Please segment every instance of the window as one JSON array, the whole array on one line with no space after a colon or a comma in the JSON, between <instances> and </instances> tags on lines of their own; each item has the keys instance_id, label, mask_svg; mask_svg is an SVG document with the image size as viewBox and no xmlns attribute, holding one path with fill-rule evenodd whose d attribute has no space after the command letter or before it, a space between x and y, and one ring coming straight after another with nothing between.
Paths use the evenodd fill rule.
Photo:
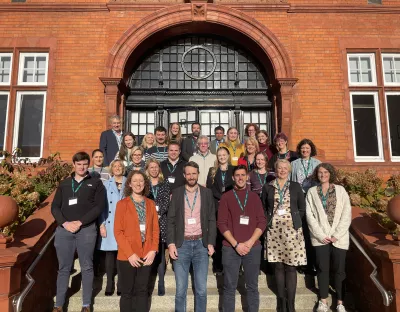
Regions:
<instances>
[{"instance_id":1,"label":"window","mask_svg":"<svg viewBox=\"0 0 400 312\"><path fill-rule=\"evenodd\" d=\"M139 112L135 111L137 112L131 112L130 115L130 131L136 136L137 140L137 142L141 142L145 134L149 132L154 134L155 124L155 112L153 111L145 111Z\"/></svg>"},{"instance_id":2,"label":"window","mask_svg":"<svg viewBox=\"0 0 400 312\"><path fill-rule=\"evenodd\" d=\"M9 97L9 93L7 92L0 92L0 151L3 151L5 148L5 143L7 127L8 106Z\"/></svg>"},{"instance_id":3,"label":"window","mask_svg":"<svg viewBox=\"0 0 400 312\"><path fill-rule=\"evenodd\" d=\"M244 132L245 127L250 123L254 123L254 124L258 125L259 129L262 130L266 130L269 134L270 137L271 135L271 127L270 123L271 117L271 112L269 111L256 111L249 112L245 111L244 113L243 111L243 135L245 135Z\"/></svg>"},{"instance_id":4,"label":"window","mask_svg":"<svg viewBox=\"0 0 400 312\"><path fill-rule=\"evenodd\" d=\"M378 104L378 94L375 92L350 92L351 106L351 111L353 134L353 142L355 149L355 161L383 161L382 140L380 125L380 116Z\"/></svg>"},{"instance_id":5,"label":"window","mask_svg":"<svg viewBox=\"0 0 400 312\"><path fill-rule=\"evenodd\" d=\"M399 85L400 87L400 54L383 54L382 57L383 63L384 77L385 85Z\"/></svg>"},{"instance_id":6,"label":"window","mask_svg":"<svg viewBox=\"0 0 400 312\"><path fill-rule=\"evenodd\" d=\"M47 85L47 80L48 58L48 53L21 53L20 56L18 82L19 85Z\"/></svg>"},{"instance_id":7,"label":"window","mask_svg":"<svg viewBox=\"0 0 400 312\"><path fill-rule=\"evenodd\" d=\"M12 55L12 54L13 53L0 53L0 85L8 85L10 84L11 76Z\"/></svg>"},{"instance_id":8,"label":"window","mask_svg":"<svg viewBox=\"0 0 400 312\"><path fill-rule=\"evenodd\" d=\"M382 4L382 0L368 0L367 3L370 4Z\"/></svg>"},{"instance_id":9,"label":"window","mask_svg":"<svg viewBox=\"0 0 400 312\"><path fill-rule=\"evenodd\" d=\"M169 124L173 123L174 122L179 122L181 126L181 133L183 137L185 137L189 134L191 133L191 125L196 122L197 122L197 117L196 110L171 110L169 113Z\"/></svg>"},{"instance_id":10,"label":"window","mask_svg":"<svg viewBox=\"0 0 400 312\"><path fill-rule=\"evenodd\" d=\"M17 98L14 131L13 149L20 148L22 151L20 155L22 157L27 157L38 158L42 156L43 139L45 112L46 92L36 92L22 91L17 93Z\"/></svg>"},{"instance_id":11,"label":"window","mask_svg":"<svg viewBox=\"0 0 400 312\"><path fill-rule=\"evenodd\" d=\"M376 86L376 77L375 58L374 54L348 54L348 66L349 86Z\"/></svg>"},{"instance_id":12,"label":"window","mask_svg":"<svg viewBox=\"0 0 400 312\"><path fill-rule=\"evenodd\" d=\"M388 125L390 144L391 157L392 161L400 161L400 93L386 93L387 117L388 121Z\"/></svg>"},{"instance_id":13,"label":"window","mask_svg":"<svg viewBox=\"0 0 400 312\"><path fill-rule=\"evenodd\" d=\"M230 112L228 111L215 111L209 110L211 111L202 110L200 113L201 133L204 135L208 136L210 140L216 139L215 138L214 131L215 127L220 126L224 127L225 131L225 134L228 129L230 124Z\"/></svg>"}]
</instances>

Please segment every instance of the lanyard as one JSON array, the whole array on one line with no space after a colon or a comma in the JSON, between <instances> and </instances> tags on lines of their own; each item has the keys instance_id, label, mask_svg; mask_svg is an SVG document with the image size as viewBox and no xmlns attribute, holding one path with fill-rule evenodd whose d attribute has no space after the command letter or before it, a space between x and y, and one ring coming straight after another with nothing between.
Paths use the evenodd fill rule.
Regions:
<instances>
[{"instance_id":1,"label":"lanyard","mask_svg":"<svg viewBox=\"0 0 400 312\"><path fill-rule=\"evenodd\" d=\"M163 151L161 153L160 151L158 147L159 146L156 146L157 152L157 154L160 158L160 153L162 157L165 155L162 155L166 153L166 147L163 147Z\"/></svg>"},{"instance_id":2,"label":"lanyard","mask_svg":"<svg viewBox=\"0 0 400 312\"><path fill-rule=\"evenodd\" d=\"M320 187L320 191L319 193L321 197L321 201L324 209L326 210L327 206L327 201L329 194L329 187L328 189L325 196L323 195L322 186Z\"/></svg>"},{"instance_id":3,"label":"lanyard","mask_svg":"<svg viewBox=\"0 0 400 312\"><path fill-rule=\"evenodd\" d=\"M177 164L176 162L173 166L173 168L171 171L170 164L171 163L167 163L167 167L168 167L170 173L172 174L175 170L177 166Z\"/></svg>"},{"instance_id":4,"label":"lanyard","mask_svg":"<svg viewBox=\"0 0 400 312\"><path fill-rule=\"evenodd\" d=\"M157 199L158 189L158 185L154 186L151 184L151 188L153 196L155 200Z\"/></svg>"},{"instance_id":5,"label":"lanyard","mask_svg":"<svg viewBox=\"0 0 400 312\"><path fill-rule=\"evenodd\" d=\"M84 179L83 181L82 179L82 181L78 183L78 186L75 190L75 180L76 179L72 178L72 190L74 198L75 196L75 195L83 184Z\"/></svg>"},{"instance_id":6,"label":"lanyard","mask_svg":"<svg viewBox=\"0 0 400 312\"><path fill-rule=\"evenodd\" d=\"M284 154L282 154L278 153L278 158L281 159L287 159L288 153L289 155L290 150L289 150ZM284 155L282 158L281 155Z\"/></svg>"},{"instance_id":7,"label":"lanyard","mask_svg":"<svg viewBox=\"0 0 400 312\"><path fill-rule=\"evenodd\" d=\"M92 168L92 172L96 172L94 165ZM103 167L101 167L100 171L100 175L102 173Z\"/></svg>"},{"instance_id":8,"label":"lanyard","mask_svg":"<svg viewBox=\"0 0 400 312\"><path fill-rule=\"evenodd\" d=\"M200 155L203 159L204 160L205 160L207 156L208 156L210 152L208 151L206 155L204 157L204 155L200 153Z\"/></svg>"},{"instance_id":9,"label":"lanyard","mask_svg":"<svg viewBox=\"0 0 400 312\"><path fill-rule=\"evenodd\" d=\"M251 167L254 163L255 159L254 158L253 163L249 163L251 162L248 160L248 156L246 160L247 162L248 171L251 171Z\"/></svg>"},{"instance_id":10,"label":"lanyard","mask_svg":"<svg viewBox=\"0 0 400 312\"><path fill-rule=\"evenodd\" d=\"M301 159L301 163L304 171L305 177L306 178L307 178L310 171L311 163L311 157L308 161L307 170L305 167L303 161L303 159Z\"/></svg>"},{"instance_id":11,"label":"lanyard","mask_svg":"<svg viewBox=\"0 0 400 312\"><path fill-rule=\"evenodd\" d=\"M282 207L283 203L284 196L288 188L288 181L286 181L282 189L281 189L277 180L274 180L277 182L275 182L278 189L278 193L279 193L280 200L279 202Z\"/></svg>"},{"instance_id":12,"label":"lanyard","mask_svg":"<svg viewBox=\"0 0 400 312\"><path fill-rule=\"evenodd\" d=\"M196 142L197 142L192 135L192 144L193 152L197 151L196 150Z\"/></svg>"},{"instance_id":13,"label":"lanyard","mask_svg":"<svg viewBox=\"0 0 400 312\"><path fill-rule=\"evenodd\" d=\"M236 155L237 146L235 146L237 145L233 146L230 140L229 142L229 146L232 148L233 152L233 156L237 156Z\"/></svg>"},{"instance_id":14,"label":"lanyard","mask_svg":"<svg viewBox=\"0 0 400 312\"><path fill-rule=\"evenodd\" d=\"M263 180L262 182L259 171L257 169L257 174L259 181L262 187L266 182L267 176L267 174L266 172Z\"/></svg>"},{"instance_id":15,"label":"lanyard","mask_svg":"<svg viewBox=\"0 0 400 312\"><path fill-rule=\"evenodd\" d=\"M139 221L140 223L142 219L144 222L145 217L146 209L145 203L145 200L142 200L140 203L135 201L133 198L132 194L130 197L133 203L134 204L139 217Z\"/></svg>"},{"instance_id":16,"label":"lanyard","mask_svg":"<svg viewBox=\"0 0 400 312\"><path fill-rule=\"evenodd\" d=\"M221 169L221 178L223 186L225 186L225 182L226 172L228 171L222 171Z\"/></svg>"},{"instance_id":17,"label":"lanyard","mask_svg":"<svg viewBox=\"0 0 400 312\"><path fill-rule=\"evenodd\" d=\"M246 190L246 194L243 206L239 199L237 194L235 190L233 190L233 192L240 208L244 213L247 204L248 196L248 192L249 194L248 190Z\"/></svg>"},{"instance_id":18,"label":"lanyard","mask_svg":"<svg viewBox=\"0 0 400 312\"><path fill-rule=\"evenodd\" d=\"M192 204L191 206L188 198L186 188L184 192L184 193L187 204L192 213L193 213L193 209L194 210L197 199L199 187L197 187L195 194L195 196Z\"/></svg>"},{"instance_id":19,"label":"lanyard","mask_svg":"<svg viewBox=\"0 0 400 312\"><path fill-rule=\"evenodd\" d=\"M116 138L118 147L120 148L121 144L122 137L122 133L121 132L119 136L116 131L113 130L113 132Z\"/></svg>"}]
</instances>

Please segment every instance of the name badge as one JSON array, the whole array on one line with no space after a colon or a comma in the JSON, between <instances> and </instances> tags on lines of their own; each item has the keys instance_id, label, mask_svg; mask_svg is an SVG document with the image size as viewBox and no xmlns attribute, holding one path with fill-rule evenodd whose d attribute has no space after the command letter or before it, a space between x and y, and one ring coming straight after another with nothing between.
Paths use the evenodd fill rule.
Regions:
<instances>
[{"instance_id":1,"label":"name badge","mask_svg":"<svg viewBox=\"0 0 400 312\"><path fill-rule=\"evenodd\" d=\"M70 198L69 201L69 205L76 205L78 203L78 199L76 198Z\"/></svg>"},{"instance_id":2,"label":"name badge","mask_svg":"<svg viewBox=\"0 0 400 312\"><path fill-rule=\"evenodd\" d=\"M189 218L188 220L188 224L191 225L197 224L196 223L196 219L194 218Z\"/></svg>"},{"instance_id":3,"label":"name badge","mask_svg":"<svg viewBox=\"0 0 400 312\"><path fill-rule=\"evenodd\" d=\"M226 192L225 191L225 186L223 186L221 190L222 193Z\"/></svg>"},{"instance_id":4,"label":"name badge","mask_svg":"<svg viewBox=\"0 0 400 312\"><path fill-rule=\"evenodd\" d=\"M140 224L140 230L141 232L145 232L146 226L145 224Z\"/></svg>"},{"instance_id":5,"label":"name badge","mask_svg":"<svg viewBox=\"0 0 400 312\"><path fill-rule=\"evenodd\" d=\"M240 216L240 224L247 225L249 224L249 217L247 216Z\"/></svg>"},{"instance_id":6,"label":"name badge","mask_svg":"<svg viewBox=\"0 0 400 312\"><path fill-rule=\"evenodd\" d=\"M169 183L175 183L175 177L171 176L169 177L168 178Z\"/></svg>"},{"instance_id":7,"label":"name badge","mask_svg":"<svg viewBox=\"0 0 400 312\"><path fill-rule=\"evenodd\" d=\"M159 206L158 205L155 206L156 208L157 213L159 210Z\"/></svg>"},{"instance_id":8,"label":"name badge","mask_svg":"<svg viewBox=\"0 0 400 312\"><path fill-rule=\"evenodd\" d=\"M238 161L238 157L232 157L232 161Z\"/></svg>"},{"instance_id":9,"label":"name badge","mask_svg":"<svg viewBox=\"0 0 400 312\"><path fill-rule=\"evenodd\" d=\"M277 213L278 213L279 216L285 215L286 214L286 210L284 209L278 209Z\"/></svg>"},{"instance_id":10,"label":"name badge","mask_svg":"<svg viewBox=\"0 0 400 312\"><path fill-rule=\"evenodd\" d=\"M193 156L197 155L197 152L195 152L197 151L193 152Z\"/></svg>"}]
</instances>

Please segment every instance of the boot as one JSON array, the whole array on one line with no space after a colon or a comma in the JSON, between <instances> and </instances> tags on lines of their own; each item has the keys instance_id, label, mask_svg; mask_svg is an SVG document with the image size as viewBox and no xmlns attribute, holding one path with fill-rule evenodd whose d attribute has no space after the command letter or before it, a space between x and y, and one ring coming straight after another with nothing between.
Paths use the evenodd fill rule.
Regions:
<instances>
[{"instance_id":1,"label":"boot","mask_svg":"<svg viewBox=\"0 0 400 312\"><path fill-rule=\"evenodd\" d=\"M295 300L290 300L292 299L288 300L288 312L295 312Z\"/></svg>"},{"instance_id":2,"label":"boot","mask_svg":"<svg viewBox=\"0 0 400 312\"><path fill-rule=\"evenodd\" d=\"M288 312L287 307L287 302L286 298L279 297L277 301L277 312Z\"/></svg>"}]
</instances>

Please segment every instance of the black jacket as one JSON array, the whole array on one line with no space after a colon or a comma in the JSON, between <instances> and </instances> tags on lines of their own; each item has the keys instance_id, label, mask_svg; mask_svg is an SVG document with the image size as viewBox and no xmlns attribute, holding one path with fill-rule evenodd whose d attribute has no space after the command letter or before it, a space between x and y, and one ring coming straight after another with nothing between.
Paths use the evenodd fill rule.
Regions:
<instances>
[{"instance_id":1,"label":"black jacket","mask_svg":"<svg viewBox=\"0 0 400 312\"><path fill-rule=\"evenodd\" d=\"M273 155L273 157L269 160L268 167L273 171L275 171L275 162L278 160L279 156L279 152L278 152ZM289 162L291 162L297 159L298 159L298 157L297 153L293 151L289 151Z\"/></svg>"},{"instance_id":2,"label":"black jacket","mask_svg":"<svg viewBox=\"0 0 400 312\"><path fill-rule=\"evenodd\" d=\"M302 225L302 221L305 216L306 210L306 205L303 191L299 183L291 181L289 186L290 200L290 207L293 223L294 229L299 229ZM266 183L263 187L261 197L264 208L266 214L268 225L267 227L270 228L272 223L272 219L276 208L274 204L274 200L275 190L274 186Z\"/></svg>"},{"instance_id":3,"label":"black jacket","mask_svg":"<svg viewBox=\"0 0 400 312\"><path fill-rule=\"evenodd\" d=\"M185 221L185 201L184 194L185 186L181 186L173 191L168 211L167 222L167 245L174 243L177 248L181 247L184 241ZM202 233L203 237L202 238L203 246L207 248L208 244L215 245L217 228L216 227L216 218L214 201L212 192L208 189L199 185L201 202L200 214Z\"/></svg>"},{"instance_id":4,"label":"black jacket","mask_svg":"<svg viewBox=\"0 0 400 312\"><path fill-rule=\"evenodd\" d=\"M176 162L176 166L175 170L172 169L173 167L168 158L167 159L161 162L161 170L165 180L169 182L170 190L172 191L172 190L185 184L185 180L183 174L183 168L186 163L186 161L179 159L177 163ZM169 181L169 177L174 177L175 179L174 184Z\"/></svg>"},{"instance_id":5,"label":"black jacket","mask_svg":"<svg viewBox=\"0 0 400 312\"><path fill-rule=\"evenodd\" d=\"M223 194L222 189L223 186L222 181L221 171L219 167L214 177L214 181L212 181L211 174L211 172L213 168L210 168L207 178L207 188L211 189L214 198L216 202L216 210L217 208L217 204L221 198L222 194ZM228 166L225 178L225 192L229 191L229 190L233 189L233 171L234 167L230 165L228 165Z\"/></svg>"},{"instance_id":6,"label":"black jacket","mask_svg":"<svg viewBox=\"0 0 400 312\"><path fill-rule=\"evenodd\" d=\"M104 131L101 134L100 140L99 149L103 151L104 155L104 166L108 166L115 158L117 153L119 150L117 140L112 130L112 129ZM121 133L122 137L123 133Z\"/></svg>"},{"instance_id":7,"label":"black jacket","mask_svg":"<svg viewBox=\"0 0 400 312\"><path fill-rule=\"evenodd\" d=\"M51 211L58 225L62 225L65 221L82 221L82 227L90 225L95 222L104 210L106 206L106 193L105 188L101 180L88 174L80 183L75 181L75 190L81 183L82 185L75 194L77 200L77 204L69 205L69 201L74 195L72 189L72 180L76 174L72 172L72 175L61 182L57 189L55 196L52 203Z\"/></svg>"},{"instance_id":8,"label":"black jacket","mask_svg":"<svg viewBox=\"0 0 400 312\"><path fill-rule=\"evenodd\" d=\"M186 161L189 161L190 157L192 157L195 151L197 151L197 139L194 139L193 135L190 135L184 139L182 143L182 149L181 154L182 158Z\"/></svg>"}]
</instances>

